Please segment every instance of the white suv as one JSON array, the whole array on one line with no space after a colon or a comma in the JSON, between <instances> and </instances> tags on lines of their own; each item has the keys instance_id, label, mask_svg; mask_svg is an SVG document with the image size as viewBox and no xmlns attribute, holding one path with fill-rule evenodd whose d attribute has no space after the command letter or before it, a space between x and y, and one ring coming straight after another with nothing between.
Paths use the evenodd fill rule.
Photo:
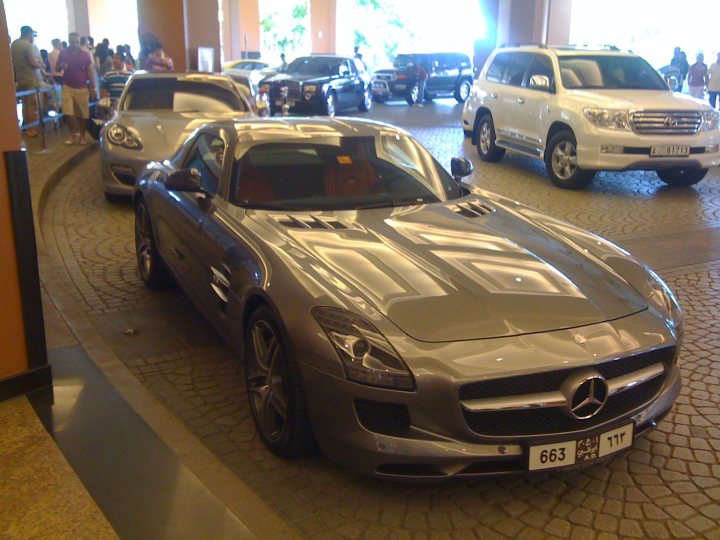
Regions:
<instances>
[{"instance_id":1,"label":"white suv","mask_svg":"<svg viewBox=\"0 0 720 540\"><path fill-rule=\"evenodd\" d=\"M507 149L543 159L552 182L558 187L570 189L582 188L591 182L597 170L654 170L660 179L670 185L687 186L697 183L705 176L709 167L720 165L718 114L707 104L689 97L671 92L661 77L645 60L635 55L612 50L592 50L538 45L495 49L472 86L471 94L464 107L462 123L466 136L471 136L482 160L491 162L501 159Z\"/></svg>"}]
</instances>

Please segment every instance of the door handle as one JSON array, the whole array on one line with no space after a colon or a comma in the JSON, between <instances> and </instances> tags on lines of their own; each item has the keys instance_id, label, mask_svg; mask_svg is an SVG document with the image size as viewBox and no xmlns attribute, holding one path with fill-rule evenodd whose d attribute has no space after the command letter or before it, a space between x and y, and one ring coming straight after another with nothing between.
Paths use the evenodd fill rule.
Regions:
<instances>
[{"instance_id":1,"label":"door handle","mask_svg":"<svg viewBox=\"0 0 720 540\"><path fill-rule=\"evenodd\" d=\"M490 98L493 99L497 99L498 96L497 93L493 92L492 91L489 95Z\"/></svg>"},{"instance_id":2,"label":"door handle","mask_svg":"<svg viewBox=\"0 0 720 540\"><path fill-rule=\"evenodd\" d=\"M517 103L520 104L524 104L525 102L524 98L520 97L517 98Z\"/></svg>"}]
</instances>

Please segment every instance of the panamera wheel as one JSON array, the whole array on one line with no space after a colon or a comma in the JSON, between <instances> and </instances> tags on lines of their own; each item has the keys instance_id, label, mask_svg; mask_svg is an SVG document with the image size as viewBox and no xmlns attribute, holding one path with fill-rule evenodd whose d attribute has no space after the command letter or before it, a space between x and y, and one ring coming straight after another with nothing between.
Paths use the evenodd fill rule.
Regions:
<instances>
[{"instance_id":1,"label":"panamera wheel","mask_svg":"<svg viewBox=\"0 0 720 540\"><path fill-rule=\"evenodd\" d=\"M141 199L137 204L135 210L135 243L137 264L139 273L141 278L146 285L151 288L159 288L168 284L170 280L168 271L158 252L151 223L149 212L145 201Z\"/></svg>"}]
</instances>

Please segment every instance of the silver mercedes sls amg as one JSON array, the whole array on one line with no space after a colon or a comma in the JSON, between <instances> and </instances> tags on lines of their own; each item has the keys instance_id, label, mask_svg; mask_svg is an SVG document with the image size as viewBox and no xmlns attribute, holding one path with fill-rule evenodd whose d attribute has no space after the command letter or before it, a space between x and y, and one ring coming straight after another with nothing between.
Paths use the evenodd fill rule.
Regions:
<instances>
[{"instance_id":1,"label":"silver mercedes sls amg","mask_svg":"<svg viewBox=\"0 0 720 540\"><path fill-rule=\"evenodd\" d=\"M541 470L586 465L628 448L670 410L681 386L678 357L683 335L683 314L673 293L655 273L622 249L595 235L506 198L460 182L473 171L469 161L455 157L449 174L409 133L389 125L355 119L287 118L210 123L197 130L169 161L151 164L141 175L134 195L136 252L140 276L152 288L174 279L242 358L249 402L260 435L271 451L290 458L318 447L327 457L369 474L397 478L438 478Z\"/></svg>"}]
</instances>

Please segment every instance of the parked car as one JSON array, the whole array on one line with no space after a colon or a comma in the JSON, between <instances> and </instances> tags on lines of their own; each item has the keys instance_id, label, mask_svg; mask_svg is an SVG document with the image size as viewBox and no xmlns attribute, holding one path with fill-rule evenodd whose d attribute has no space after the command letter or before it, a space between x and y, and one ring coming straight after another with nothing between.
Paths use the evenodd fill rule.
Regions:
<instances>
[{"instance_id":1,"label":"parked car","mask_svg":"<svg viewBox=\"0 0 720 540\"><path fill-rule=\"evenodd\" d=\"M459 53L429 53L425 54L398 54L392 68L378 70L374 72L372 89L374 101L383 102L393 97L406 99L409 105L419 101L417 81L413 70L409 66L421 64L428 73L424 98L429 100L442 95L453 95L459 103L463 103L469 95L473 78L473 70L471 61L467 55Z\"/></svg>"},{"instance_id":2,"label":"parked car","mask_svg":"<svg viewBox=\"0 0 720 540\"><path fill-rule=\"evenodd\" d=\"M611 242L498 195L461 184L460 178L473 172L469 160L455 158L451 176L409 133L389 125L357 119L293 118L213 122L200 128L170 160L151 164L142 174L134 196L136 252L140 277L152 288L174 279L243 359L249 406L261 437L271 451L287 457L305 453L316 444L330 458L375 476L434 478L538 470L592 463L632 446L633 439L652 428L670 409L681 387L678 354L683 334L683 315L674 295L657 275Z\"/></svg>"},{"instance_id":3,"label":"parked car","mask_svg":"<svg viewBox=\"0 0 720 540\"><path fill-rule=\"evenodd\" d=\"M133 75L128 82L112 118L101 128L99 141L102 164L103 189L107 199L112 200L119 197L132 195L136 178L148 162L170 157L187 138L190 133L205 122L219 118L253 116L252 109L243 91L228 76L196 73L139 73Z\"/></svg>"},{"instance_id":4,"label":"parked car","mask_svg":"<svg viewBox=\"0 0 720 540\"><path fill-rule=\"evenodd\" d=\"M269 92L271 115L283 112L286 105L286 112L309 115L321 115L334 116L336 112L344 109L355 108L362 112L368 111L372 104L370 77L363 62L354 58L328 55L298 57L290 63L285 71L262 81L262 85L269 85Z\"/></svg>"},{"instance_id":5,"label":"parked car","mask_svg":"<svg viewBox=\"0 0 720 540\"><path fill-rule=\"evenodd\" d=\"M592 50L560 47L524 46L497 49L492 53L474 84L470 99L466 102L462 118L462 128L476 146L481 159L490 162L500 160L507 149L544 160L550 180L558 187L570 189L583 188L592 181L597 170L653 170L662 181L673 186L688 186L699 182L711 167L720 164L718 114L708 104L684 95L673 93L659 74L642 57L616 50Z\"/></svg>"},{"instance_id":6,"label":"parked car","mask_svg":"<svg viewBox=\"0 0 720 540\"><path fill-rule=\"evenodd\" d=\"M269 63L260 60L246 59L232 62L230 67L223 67L223 73L237 82L246 85L250 88L253 95L258 93L260 81L277 73L279 70L272 68Z\"/></svg>"}]
</instances>

